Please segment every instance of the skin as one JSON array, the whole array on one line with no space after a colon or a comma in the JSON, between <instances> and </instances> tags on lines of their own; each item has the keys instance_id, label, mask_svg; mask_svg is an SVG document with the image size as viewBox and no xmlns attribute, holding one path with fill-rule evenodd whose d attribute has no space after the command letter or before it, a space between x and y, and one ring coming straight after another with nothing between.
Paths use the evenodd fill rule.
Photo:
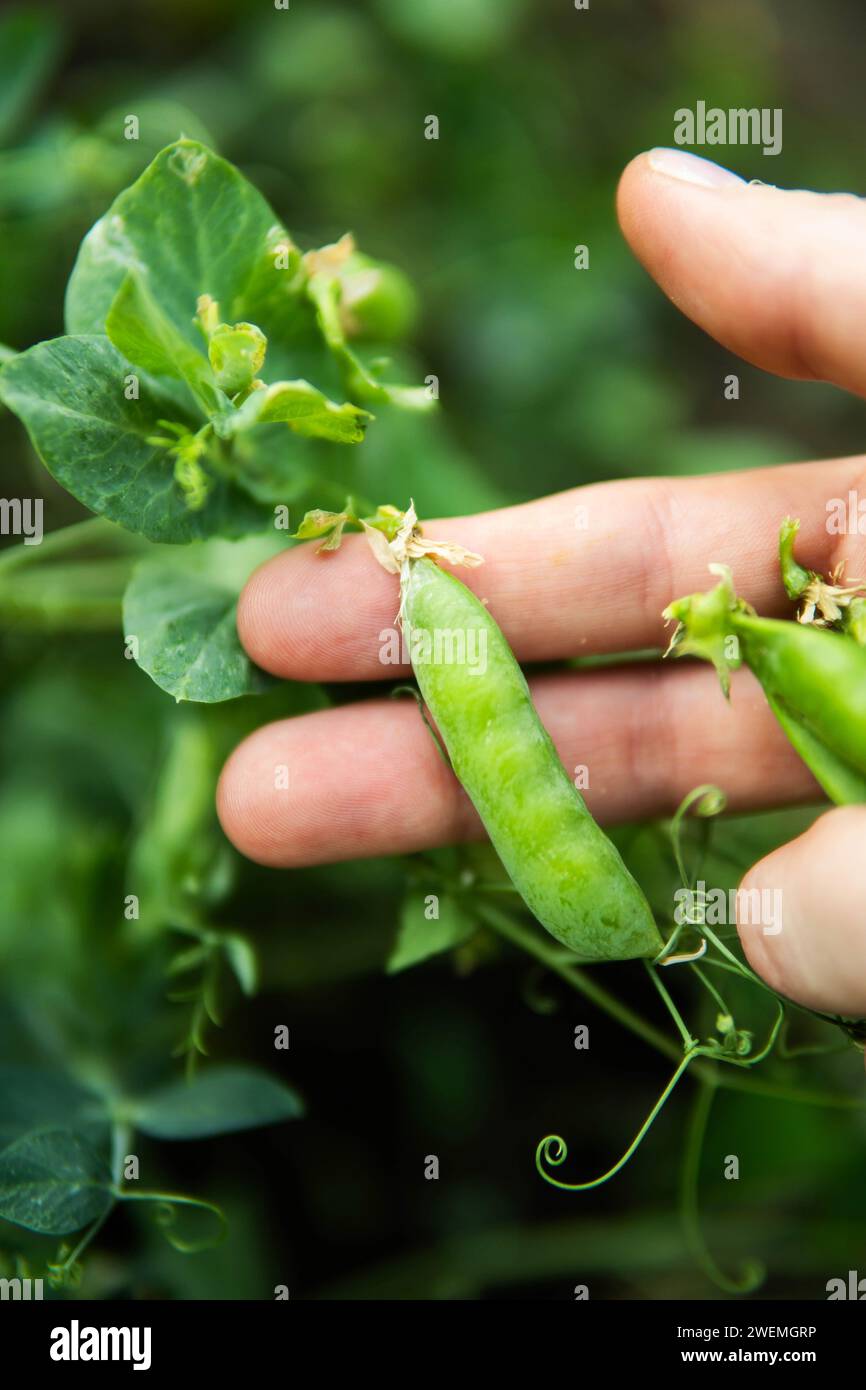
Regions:
<instances>
[{"instance_id":1,"label":"skin","mask_svg":"<svg viewBox=\"0 0 866 1390\"><path fill-rule=\"evenodd\" d=\"M866 537L826 533L825 503L854 489L866 498L866 458L853 457L708 478L656 478L595 485L499 512L426 524L428 533L483 553L486 564L461 576L493 610L521 662L665 645L661 609L677 596L706 588L709 558L730 564L739 593L766 616L785 616L791 609L779 579L776 542L782 516L802 517L797 553L803 565L826 574L843 558L851 575L866 574ZM640 155L624 171L617 198L620 223L632 250L676 306L732 353L786 378L827 381L866 396L862 326L866 319L866 204L855 197L753 187L736 179L694 182L659 167L658 156ZM263 863L286 866L409 851L479 835L480 825L468 799L437 755L414 707L372 700L259 729L234 752L223 774L217 799L224 829L242 852ZM706 781L724 785L732 810L748 810L815 799L818 788L783 734L749 671L734 674L730 706L722 700L711 668L686 663L538 677L530 682L534 701L566 767L590 764L589 808L602 823L669 813L691 788ZM784 930L771 936L745 926L740 934L750 963L776 990L811 1007L858 1017L866 1015L866 854L866 808L851 806L828 811L802 836L757 863L742 886L783 890ZM303 546L272 561L251 577L239 606L239 632L250 655L269 671L292 680L373 681L398 670L380 666L378 633L394 624L395 581L372 563L364 540L351 537L338 554L324 558ZM274 764L291 767L290 791L274 791ZM573 522L578 502L588 509L589 530L579 531Z\"/></svg>"}]
</instances>

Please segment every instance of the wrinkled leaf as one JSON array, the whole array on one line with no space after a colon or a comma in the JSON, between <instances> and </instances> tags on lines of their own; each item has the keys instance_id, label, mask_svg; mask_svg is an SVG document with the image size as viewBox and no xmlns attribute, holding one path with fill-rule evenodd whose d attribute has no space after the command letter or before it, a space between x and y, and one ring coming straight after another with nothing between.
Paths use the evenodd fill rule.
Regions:
<instances>
[{"instance_id":1,"label":"wrinkled leaf","mask_svg":"<svg viewBox=\"0 0 866 1390\"><path fill-rule=\"evenodd\" d=\"M265 515L246 494L225 478L217 477L203 507L192 511L175 477L173 456L163 447L148 442L159 429L158 419L182 417L182 404L151 381L139 380L139 399L127 399L125 380L132 369L106 337L64 337L38 344L6 364L0 373L0 397L23 420L36 450L54 477L88 508L151 540L181 544L213 535L240 536L260 528Z\"/></svg>"},{"instance_id":2,"label":"wrinkled leaf","mask_svg":"<svg viewBox=\"0 0 866 1390\"><path fill-rule=\"evenodd\" d=\"M123 610L125 639L137 638L137 662L158 685L178 700L214 703L265 689L268 678L250 661L239 642L236 626L236 605L241 588L254 569L284 548L284 544L274 532L242 542L209 541L169 555L144 559L135 569L125 594Z\"/></svg>"},{"instance_id":3,"label":"wrinkled leaf","mask_svg":"<svg viewBox=\"0 0 866 1390\"><path fill-rule=\"evenodd\" d=\"M148 290L177 331L196 346L192 324L199 295L208 294L216 301L225 322L249 321L258 325L269 339L290 336L307 316L294 284L301 257L265 199L232 165L195 140L182 139L162 150L134 184L122 192L85 238L67 287L66 308L67 331L78 334L102 332L114 298L129 270L147 267Z\"/></svg>"},{"instance_id":4,"label":"wrinkled leaf","mask_svg":"<svg viewBox=\"0 0 866 1390\"><path fill-rule=\"evenodd\" d=\"M217 387L209 362L203 353L178 331L153 297L142 274L131 271L124 279L110 308L106 322L106 333L117 349L135 366L155 375L172 377L184 380L207 412L227 408L229 403Z\"/></svg>"}]
</instances>

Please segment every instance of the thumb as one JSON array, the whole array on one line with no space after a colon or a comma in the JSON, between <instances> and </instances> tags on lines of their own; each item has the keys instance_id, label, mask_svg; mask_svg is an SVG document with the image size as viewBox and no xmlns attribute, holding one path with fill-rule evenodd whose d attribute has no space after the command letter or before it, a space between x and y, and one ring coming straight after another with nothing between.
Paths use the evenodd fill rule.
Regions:
<instances>
[{"instance_id":1,"label":"thumb","mask_svg":"<svg viewBox=\"0 0 866 1390\"><path fill-rule=\"evenodd\" d=\"M753 364L783 376L825 380L866 395L866 356L862 349L862 327L866 313L866 263L862 254L866 230L866 201L848 194L825 194L752 185L719 166L678 149L652 151L633 160L623 174L618 191L618 210L623 231L634 253L678 308L717 340Z\"/></svg>"},{"instance_id":2,"label":"thumb","mask_svg":"<svg viewBox=\"0 0 866 1390\"><path fill-rule=\"evenodd\" d=\"M750 966L778 993L810 1008L851 1018L866 1018L866 806L847 806L834 809L818 819L804 834L759 861L744 877L737 898L737 928Z\"/></svg>"}]
</instances>

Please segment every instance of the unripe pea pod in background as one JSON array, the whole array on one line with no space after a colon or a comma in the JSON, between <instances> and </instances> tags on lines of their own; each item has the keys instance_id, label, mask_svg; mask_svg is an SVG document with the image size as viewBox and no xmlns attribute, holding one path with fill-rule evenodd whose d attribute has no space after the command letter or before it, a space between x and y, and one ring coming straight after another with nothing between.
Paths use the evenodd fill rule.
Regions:
<instances>
[{"instance_id":1,"label":"unripe pea pod in background","mask_svg":"<svg viewBox=\"0 0 866 1390\"><path fill-rule=\"evenodd\" d=\"M395 267L375 260L354 250L339 271L341 317L346 335L353 338L384 341L402 338L410 331L417 317L417 296L409 279Z\"/></svg>"}]
</instances>

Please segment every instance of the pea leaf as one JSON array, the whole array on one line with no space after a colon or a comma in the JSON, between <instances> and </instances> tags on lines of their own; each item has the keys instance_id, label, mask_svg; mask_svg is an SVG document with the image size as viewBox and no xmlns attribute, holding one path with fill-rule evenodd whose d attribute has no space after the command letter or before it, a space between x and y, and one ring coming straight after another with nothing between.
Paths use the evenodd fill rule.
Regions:
<instances>
[{"instance_id":1,"label":"pea leaf","mask_svg":"<svg viewBox=\"0 0 866 1390\"><path fill-rule=\"evenodd\" d=\"M195 1139L262 1126L297 1118L303 1113L303 1105L298 1095L283 1083L253 1068L237 1065L213 1066L196 1076L191 1082L179 1081L161 1088L140 1099L133 1108L135 1126L150 1136L170 1140Z\"/></svg>"},{"instance_id":2,"label":"pea leaf","mask_svg":"<svg viewBox=\"0 0 866 1390\"><path fill-rule=\"evenodd\" d=\"M258 985L258 961L254 950L248 939L239 933L231 933L224 938L224 949L227 959L243 993L249 997L255 995Z\"/></svg>"},{"instance_id":3,"label":"pea leaf","mask_svg":"<svg viewBox=\"0 0 866 1390\"><path fill-rule=\"evenodd\" d=\"M368 412L350 403L336 404L306 380L279 382L253 392L239 410L224 421L223 430L234 433L255 424L286 423L293 432L304 437L325 439L338 443L358 443L363 439L368 422L373 418Z\"/></svg>"},{"instance_id":4,"label":"pea leaf","mask_svg":"<svg viewBox=\"0 0 866 1390\"><path fill-rule=\"evenodd\" d=\"M115 298L128 272L145 266L149 292L178 332L193 342L191 322L199 295L208 294L217 302L225 322L252 321L271 339L290 337L309 324L309 314L296 284L301 256L267 202L236 168L197 141L181 139L160 152L135 183L121 193L84 239L67 287L66 306L67 331L75 334L102 333Z\"/></svg>"},{"instance_id":5,"label":"pea leaf","mask_svg":"<svg viewBox=\"0 0 866 1390\"><path fill-rule=\"evenodd\" d=\"M28 1133L0 1152L0 1217L38 1233L60 1235L76 1231L104 1214L114 1202L110 1169L104 1158L80 1135L69 1129L55 1129Z\"/></svg>"},{"instance_id":6,"label":"pea leaf","mask_svg":"<svg viewBox=\"0 0 866 1390\"><path fill-rule=\"evenodd\" d=\"M429 895L413 892L407 895L402 908L398 936L386 965L386 973L391 974L397 973L430 957L455 948L470 938L477 928L473 920L453 898L442 895L434 905L429 900ZM438 911L438 917L429 918L427 913L432 910Z\"/></svg>"},{"instance_id":7,"label":"pea leaf","mask_svg":"<svg viewBox=\"0 0 866 1390\"><path fill-rule=\"evenodd\" d=\"M286 544L273 533L235 544L215 539L173 554L148 557L135 568L124 598L123 615L125 638L137 638L137 663L161 688L180 700L214 703L265 690L269 679L249 661L239 642L236 627L236 605L241 586L257 566L283 549Z\"/></svg>"},{"instance_id":8,"label":"pea leaf","mask_svg":"<svg viewBox=\"0 0 866 1390\"><path fill-rule=\"evenodd\" d=\"M53 476L88 508L152 540L180 544L214 535L239 536L260 528L265 514L246 494L225 478L215 477L208 498L198 510L192 509L175 477L173 457L165 447L149 442L160 427L158 421L167 416L188 424L181 397L144 376L138 382L138 399L128 399L125 384L131 367L105 336L64 337L40 343L8 362L0 373L0 397L23 421L36 450Z\"/></svg>"},{"instance_id":9,"label":"pea leaf","mask_svg":"<svg viewBox=\"0 0 866 1390\"><path fill-rule=\"evenodd\" d=\"M107 1110L100 1098L63 1074L27 1065L0 1063L0 1148L36 1128L49 1126L102 1129L108 1126Z\"/></svg>"},{"instance_id":10,"label":"pea leaf","mask_svg":"<svg viewBox=\"0 0 866 1390\"><path fill-rule=\"evenodd\" d=\"M218 389L209 363L205 355L178 330L157 303L140 272L130 272L124 279L113 301L106 320L105 331L116 348L134 365L149 373L183 379L208 413L230 408L228 400Z\"/></svg>"}]
</instances>

